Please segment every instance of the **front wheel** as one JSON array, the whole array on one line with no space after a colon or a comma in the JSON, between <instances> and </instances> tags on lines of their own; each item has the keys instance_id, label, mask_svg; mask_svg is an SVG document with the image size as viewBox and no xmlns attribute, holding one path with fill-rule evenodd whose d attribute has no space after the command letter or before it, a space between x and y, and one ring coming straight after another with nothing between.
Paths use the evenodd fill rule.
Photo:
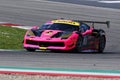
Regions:
<instances>
[{"instance_id":1,"label":"front wheel","mask_svg":"<svg viewBox=\"0 0 120 80\"><path fill-rule=\"evenodd\" d=\"M28 48L25 49L30 52L33 52L37 49Z\"/></svg>"},{"instance_id":2,"label":"front wheel","mask_svg":"<svg viewBox=\"0 0 120 80\"><path fill-rule=\"evenodd\" d=\"M79 36L77 42L76 41L76 46L74 50L76 51L74 52L81 52L83 41L83 37L81 36Z\"/></svg>"},{"instance_id":3,"label":"front wheel","mask_svg":"<svg viewBox=\"0 0 120 80\"><path fill-rule=\"evenodd\" d=\"M105 36L100 36L99 39L99 46L98 51L99 53L103 53L106 43L106 39Z\"/></svg>"}]
</instances>

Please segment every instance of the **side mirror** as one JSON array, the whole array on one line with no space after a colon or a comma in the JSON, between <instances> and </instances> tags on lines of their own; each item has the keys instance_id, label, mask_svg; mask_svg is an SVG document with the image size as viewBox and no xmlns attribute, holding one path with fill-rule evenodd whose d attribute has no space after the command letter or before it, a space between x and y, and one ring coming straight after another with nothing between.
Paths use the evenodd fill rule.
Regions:
<instances>
[{"instance_id":1,"label":"side mirror","mask_svg":"<svg viewBox=\"0 0 120 80\"><path fill-rule=\"evenodd\" d=\"M81 34L81 31L78 31L75 33L80 34Z\"/></svg>"}]
</instances>

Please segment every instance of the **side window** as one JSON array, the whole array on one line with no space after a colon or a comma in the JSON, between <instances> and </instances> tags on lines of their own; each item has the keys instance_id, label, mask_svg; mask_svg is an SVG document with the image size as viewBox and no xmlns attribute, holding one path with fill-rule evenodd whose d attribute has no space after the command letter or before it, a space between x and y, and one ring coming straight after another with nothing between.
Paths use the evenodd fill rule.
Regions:
<instances>
[{"instance_id":1,"label":"side window","mask_svg":"<svg viewBox=\"0 0 120 80\"><path fill-rule=\"evenodd\" d=\"M91 28L86 24L81 24L79 28L82 32L84 32L89 29Z\"/></svg>"}]
</instances>

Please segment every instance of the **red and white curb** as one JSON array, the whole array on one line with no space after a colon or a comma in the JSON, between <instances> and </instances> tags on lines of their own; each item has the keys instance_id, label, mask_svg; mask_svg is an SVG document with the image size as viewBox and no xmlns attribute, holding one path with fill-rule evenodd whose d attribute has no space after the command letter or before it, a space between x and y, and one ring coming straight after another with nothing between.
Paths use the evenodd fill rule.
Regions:
<instances>
[{"instance_id":1,"label":"red and white curb","mask_svg":"<svg viewBox=\"0 0 120 80\"><path fill-rule=\"evenodd\" d=\"M7 22L0 22L0 26L7 26L19 28L24 29L29 29L33 26L26 26L18 24L11 23Z\"/></svg>"},{"instance_id":2,"label":"red and white curb","mask_svg":"<svg viewBox=\"0 0 120 80\"><path fill-rule=\"evenodd\" d=\"M39 68L18 68L12 67L14 68L10 67L4 68L5 67L0 67L0 74L21 74L34 75L38 75L53 76L65 76L80 77L87 77L102 78L120 78L120 71L102 71L98 70L100 71L95 70L91 71L93 70L89 71L91 70L72 70L58 69L51 69L45 68L47 69Z\"/></svg>"}]
</instances>

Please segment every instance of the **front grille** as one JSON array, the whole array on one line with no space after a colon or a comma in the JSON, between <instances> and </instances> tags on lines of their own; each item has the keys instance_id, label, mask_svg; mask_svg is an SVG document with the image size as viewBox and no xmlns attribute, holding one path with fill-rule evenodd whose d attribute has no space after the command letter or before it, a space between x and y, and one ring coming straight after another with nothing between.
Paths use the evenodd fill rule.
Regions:
<instances>
[{"instance_id":1,"label":"front grille","mask_svg":"<svg viewBox=\"0 0 120 80\"><path fill-rule=\"evenodd\" d=\"M26 40L26 44L38 45L39 43L36 41Z\"/></svg>"},{"instance_id":2,"label":"front grille","mask_svg":"<svg viewBox=\"0 0 120 80\"><path fill-rule=\"evenodd\" d=\"M48 42L36 41L26 40L26 44L38 45L44 47L53 46L60 47L64 47L64 42Z\"/></svg>"}]
</instances>

